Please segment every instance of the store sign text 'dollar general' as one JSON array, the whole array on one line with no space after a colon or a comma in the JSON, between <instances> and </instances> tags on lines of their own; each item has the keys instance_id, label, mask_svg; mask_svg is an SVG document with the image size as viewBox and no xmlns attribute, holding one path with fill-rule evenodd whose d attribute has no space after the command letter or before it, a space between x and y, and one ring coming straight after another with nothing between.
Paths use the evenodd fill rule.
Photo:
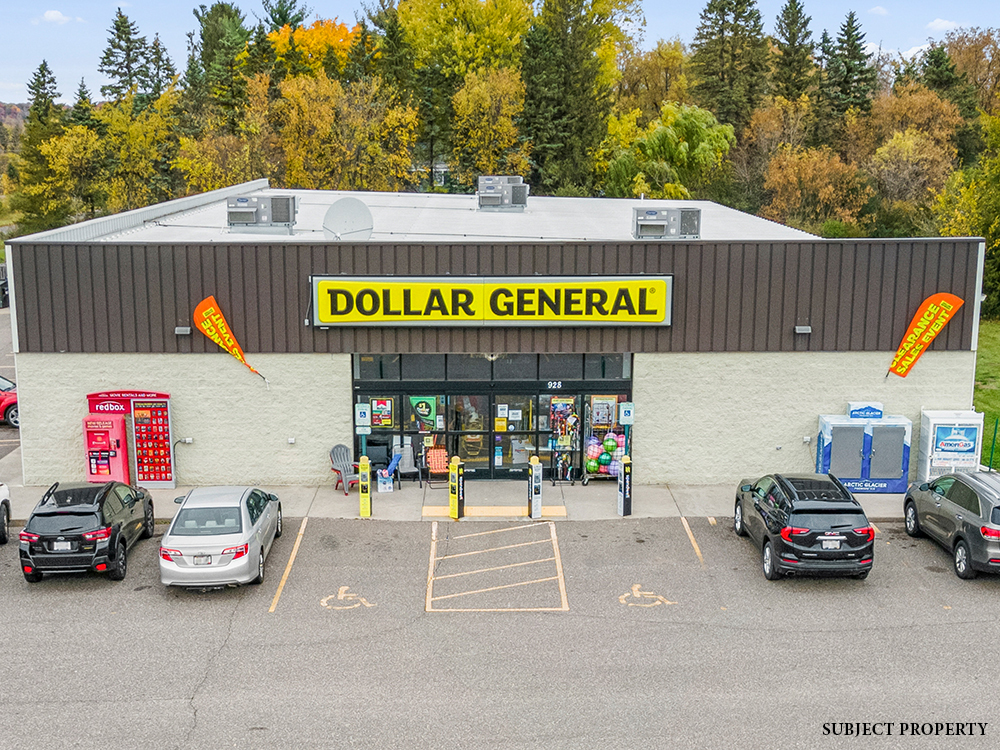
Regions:
<instances>
[{"instance_id":1,"label":"store sign text 'dollar general'","mask_svg":"<svg viewBox=\"0 0 1000 750\"><path fill-rule=\"evenodd\" d=\"M342 325L518 325L670 325L672 276L610 277L561 277L477 278L473 279L320 277L311 278L313 294L314 324L319 326Z\"/></svg>"}]
</instances>

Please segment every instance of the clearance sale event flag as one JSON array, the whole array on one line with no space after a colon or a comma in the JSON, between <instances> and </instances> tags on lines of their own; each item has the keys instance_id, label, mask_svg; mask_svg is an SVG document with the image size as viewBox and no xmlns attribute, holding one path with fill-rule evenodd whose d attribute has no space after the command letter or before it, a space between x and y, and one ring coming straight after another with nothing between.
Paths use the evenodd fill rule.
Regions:
<instances>
[{"instance_id":1,"label":"clearance sale event flag","mask_svg":"<svg viewBox=\"0 0 1000 750\"><path fill-rule=\"evenodd\" d=\"M905 377L943 328L963 304L964 300L950 293L937 293L925 299L916 312L899 347L890 367L889 372Z\"/></svg>"},{"instance_id":2,"label":"clearance sale event flag","mask_svg":"<svg viewBox=\"0 0 1000 750\"><path fill-rule=\"evenodd\" d=\"M201 301L195 308L194 315L198 329L216 344L224 349L248 368L267 382L265 377L246 362L243 351L233 335L229 326L214 296L209 296Z\"/></svg>"}]
</instances>

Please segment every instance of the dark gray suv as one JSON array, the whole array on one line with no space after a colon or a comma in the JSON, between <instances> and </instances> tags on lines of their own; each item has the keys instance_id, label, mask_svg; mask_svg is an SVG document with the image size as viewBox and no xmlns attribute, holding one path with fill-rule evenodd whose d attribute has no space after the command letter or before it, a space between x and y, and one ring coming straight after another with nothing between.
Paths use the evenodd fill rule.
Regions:
<instances>
[{"instance_id":1,"label":"dark gray suv","mask_svg":"<svg viewBox=\"0 0 1000 750\"><path fill-rule=\"evenodd\" d=\"M913 484L908 488L904 502L905 527L908 534L914 537L926 534L952 553L956 575L964 579L974 578L978 572L1000 572L1000 475L993 473L956 473L940 476L929 483Z\"/></svg>"}]
</instances>

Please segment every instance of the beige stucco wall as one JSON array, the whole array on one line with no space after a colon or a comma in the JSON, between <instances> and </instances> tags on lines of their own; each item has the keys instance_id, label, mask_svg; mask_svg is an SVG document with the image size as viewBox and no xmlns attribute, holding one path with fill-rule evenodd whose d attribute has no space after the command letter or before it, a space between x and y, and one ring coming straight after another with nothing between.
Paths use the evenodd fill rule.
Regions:
<instances>
[{"instance_id":1,"label":"beige stucco wall","mask_svg":"<svg viewBox=\"0 0 1000 750\"><path fill-rule=\"evenodd\" d=\"M911 480L915 472L921 409L971 409L975 367L975 352L927 352L906 379L886 374L893 352L635 354L633 369L633 397L637 408L633 448L636 484L693 484L736 483L742 478L777 471L814 471L815 448L819 414L846 414L848 401L882 401L886 414L903 415L913 420Z\"/></svg>"},{"instance_id":2,"label":"beige stucco wall","mask_svg":"<svg viewBox=\"0 0 1000 750\"><path fill-rule=\"evenodd\" d=\"M350 355L310 354L254 354L248 359L269 381L269 385L226 353L212 354L20 354L16 357L24 482L31 487L84 478L84 451L81 420L88 414L86 393L109 390L144 390L170 393L174 440L190 436L194 443L175 446L177 482L184 485L225 483L279 485L320 483L330 481L329 450L336 443L352 444L352 384Z\"/></svg>"}]
</instances>

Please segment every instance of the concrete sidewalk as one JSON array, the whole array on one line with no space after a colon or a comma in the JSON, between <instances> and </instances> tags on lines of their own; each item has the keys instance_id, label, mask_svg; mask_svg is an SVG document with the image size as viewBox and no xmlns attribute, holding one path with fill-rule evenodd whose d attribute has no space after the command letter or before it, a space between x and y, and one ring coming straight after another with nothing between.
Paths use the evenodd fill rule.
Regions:
<instances>
[{"instance_id":1,"label":"concrete sidewalk","mask_svg":"<svg viewBox=\"0 0 1000 750\"><path fill-rule=\"evenodd\" d=\"M633 485L633 517L704 517L731 518L736 489L733 485ZM617 482L593 480L588 486L544 483L542 504L546 519L575 521L617 519ZM372 518L381 520L414 521L447 518L448 494L445 484L436 481L434 489L418 486L416 482L405 481L394 492L372 495ZM346 497L342 490L334 490L332 480L320 486L261 487L279 496L285 517L359 518L359 499L356 487ZM505 480L466 481L466 518L506 518L527 516L527 482ZM10 489L12 523L24 523L47 487L24 486L19 448L0 460L0 478ZM902 494L858 494L858 498L872 521L902 519ZM178 506L172 501L190 490L191 486L180 486L174 489L153 489L154 509L158 521L166 521L172 518Z\"/></svg>"}]
</instances>

